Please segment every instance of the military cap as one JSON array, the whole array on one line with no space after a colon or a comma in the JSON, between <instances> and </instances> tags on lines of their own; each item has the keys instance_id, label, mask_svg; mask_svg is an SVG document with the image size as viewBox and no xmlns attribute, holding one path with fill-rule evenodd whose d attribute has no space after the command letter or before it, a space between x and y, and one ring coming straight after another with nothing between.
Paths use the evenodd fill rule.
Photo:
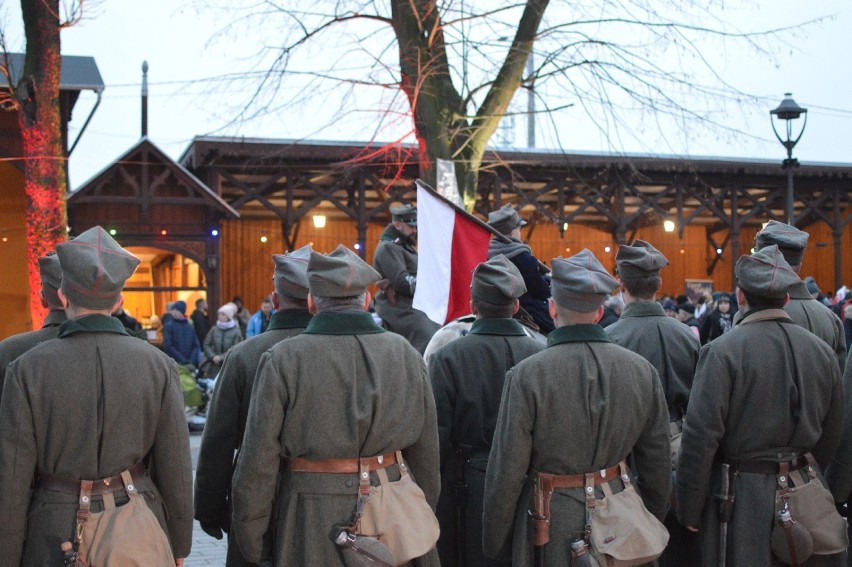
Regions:
<instances>
[{"instance_id":1,"label":"military cap","mask_svg":"<svg viewBox=\"0 0 852 567\"><path fill-rule=\"evenodd\" d=\"M38 258L38 262L42 287L42 294L49 308L56 309L62 309L62 304L56 291L60 288L62 272L58 257L54 251L49 251L45 255Z\"/></svg>"},{"instance_id":2,"label":"military cap","mask_svg":"<svg viewBox=\"0 0 852 567\"><path fill-rule=\"evenodd\" d=\"M62 270L61 289L70 302L75 306L96 310L110 310L117 302L126 281L135 271L141 260L126 251L100 226L96 226L79 235L74 239L57 245L56 250Z\"/></svg>"},{"instance_id":3,"label":"military cap","mask_svg":"<svg viewBox=\"0 0 852 567\"><path fill-rule=\"evenodd\" d=\"M755 238L756 246L758 250L771 245L777 245L787 261L791 265L796 266L801 264L803 259L804 253L809 237L808 233L800 230L791 225L773 220L770 220L762 230L758 232Z\"/></svg>"},{"instance_id":4,"label":"military cap","mask_svg":"<svg viewBox=\"0 0 852 567\"><path fill-rule=\"evenodd\" d=\"M517 227L527 225L526 221L522 220L511 204L509 204L488 214L488 224L493 228L502 234L508 235Z\"/></svg>"},{"instance_id":5,"label":"military cap","mask_svg":"<svg viewBox=\"0 0 852 567\"><path fill-rule=\"evenodd\" d=\"M477 265L473 272L471 288L471 295L474 300L478 300L498 305L503 305L512 303L527 291L523 278L517 267L505 256L501 254Z\"/></svg>"},{"instance_id":6,"label":"military cap","mask_svg":"<svg viewBox=\"0 0 852 567\"><path fill-rule=\"evenodd\" d=\"M278 295L301 299L306 299L308 292L308 285L307 268L312 250L311 246L307 245L287 254L276 254L272 256L275 267L273 282L275 290Z\"/></svg>"},{"instance_id":7,"label":"military cap","mask_svg":"<svg viewBox=\"0 0 852 567\"><path fill-rule=\"evenodd\" d=\"M186 303L182 300L179 300L172 303L171 309L176 310L185 315L187 307Z\"/></svg>"},{"instance_id":8,"label":"military cap","mask_svg":"<svg viewBox=\"0 0 852 567\"><path fill-rule=\"evenodd\" d=\"M744 255L736 262L735 271L739 287L755 295L768 298L779 298L785 296L791 286L801 281L785 259L777 244L760 249L751 255Z\"/></svg>"},{"instance_id":9,"label":"military cap","mask_svg":"<svg viewBox=\"0 0 852 567\"><path fill-rule=\"evenodd\" d=\"M367 264L354 252L341 244L332 252L326 255L313 251L310 256L307 268L307 274L310 293L315 296L324 297L346 297L357 296L365 292L368 286L378 281L381 277L377 271Z\"/></svg>"},{"instance_id":10,"label":"military cap","mask_svg":"<svg viewBox=\"0 0 852 567\"><path fill-rule=\"evenodd\" d=\"M412 226L417 226L417 213L416 209L413 205L407 204L399 206L390 207L390 213L391 211L393 221L400 221Z\"/></svg>"},{"instance_id":11,"label":"military cap","mask_svg":"<svg viewBox=\"0 0 852 567\"><path fill-rule=\"evenodd\" d=\"M621 245L616 256L616 263L620 277L643 277L657 275L663 267L666 267L669 263L665 256L650 243L640 240L635 240L632 245Z\"/></svg>"},{"instance_id":12,"label":"military cap","mask_svg":"<svg viewBox=\"0 0 852 567\"><path fill-rule=\"evenodd\" d=\"M595 311L619 284L588 249L584 249L577 254L568 258L555 258L552 262L551 286L553 297L559 305L573 311L582 312L590 312Z\"/></svg>"}]
</instances>

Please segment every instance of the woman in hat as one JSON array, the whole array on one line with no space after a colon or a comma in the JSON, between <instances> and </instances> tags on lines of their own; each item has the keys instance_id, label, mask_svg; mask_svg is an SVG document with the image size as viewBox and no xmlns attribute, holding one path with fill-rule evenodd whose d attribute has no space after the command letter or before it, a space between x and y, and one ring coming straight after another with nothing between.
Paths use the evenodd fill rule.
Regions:
<instances>
[{"instance_id":1,"label":"woman in hat","mask_svg":"<svg viewBox=\"0 0 852 567\"><path fill-rule=\"evenodd\" d=\"M227 303L218 309L218 319L216 325L208 333L204 341L203 348L205 359L201 365L204 375L210 377L216 376L221 368L225 353L232 347L243 340L241 332L236 319L237 307L234 303Z\"/></svg>"}]
</instances>

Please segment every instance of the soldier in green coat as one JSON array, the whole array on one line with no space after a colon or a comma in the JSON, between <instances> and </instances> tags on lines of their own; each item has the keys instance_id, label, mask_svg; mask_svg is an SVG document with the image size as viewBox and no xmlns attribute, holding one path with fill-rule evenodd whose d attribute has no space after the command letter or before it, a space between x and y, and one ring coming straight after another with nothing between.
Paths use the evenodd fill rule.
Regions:
<instances>
[{"instance_id":1,"label":"soldier in green coat","mask_svg":"<svg viewBox=\"0 0 852 567\"><path fill-rule=\"evenodd\" d=\"M827 343L835 353L841 372L844 370L847 352L843 324L837 315L829 308L812 297L804 281L800 280L789 287L789 300L783 309L796 324L805 328ZM787 224L772 220L755 236L755 249L759 250L768 246L777 245L794 272L799 273L809 237L808 233Z\"/></svg>"},{"instance_id":2,"label":"soldier in green coat","mask_svg":"<svg viewBox=\"0 0 852 567\"><path fill-rule=\"evenodd\" d=\"M437 512L441 530L438 549L442 564L469 567L496 564L483 556L482 549L482 503L485 473L506 372L520 361L541 351L545 346L527 336L522 327L512 316L518 309L520 296L527 292L523 278L517 267L503 255L498 255L478 265L473 273L471 289L471 308L476 320L467 335L449 344L430 357L428 367L436 402L441 453L441 492Z\"/></svg>"},{"instance_id":3,"label":"soldier in green coat","mask_svg":"<svg viewBox=\"0 0 852 567\"><path fill-rule=\"evenodd\" d=\"M51 251L38 259L42 287L40 292L42 305L49 310L40 329L12 336L0 342L0 395L2 391L7 365L28 350L41 343L54 338L58 335L59 327L67 318L58 294L61 277L61 269L55 252Z\"/></svg>"},{"instance_id":4,"label":"soldier in green coat","mask_svg":"<svg viewBox=\"0 0 852 567\"><path fill-rule=\"evenodd\" d=\"M352 520L359 491L358 459L371 457L392 481L401 478L403 468L409 471L433 510L440 490L438 441L435 403L423 358L404 338L377 327L366 310L370 297L365 288L379 280L379 274L343 245L327 256L312 252L308 267L309 294L307 303L314 316L302 334L282 342L263 354L254 385L245 435L233 480L233 529L245 559L254 562L266 560L275 565L342 565L342 557L333 540L339 528ZM414 562L423 565L438 563L434 549ZM265 534L273 522L274 535L272 546L265 545ZM384 457L400 450L405 463ZM379 484L378 468L368 475L373 485ZM414 521L401 510L400 522Z\"/></svg>"},{"instance_id":5,"label":"soldier in green coat","mask_svg":"<svg viewBox=\"0 0 852 567\"><path fill-rule=\"evenodd\" d=\"M620 285L625 304L620 320L605 328L606 335L615 343L642 356L651 363L658 372L666 399L673 441L679 439L701 344L687 326L666 315L661 305L655 301L662 284L660 270L670 263L661 252L648 242L637 240L631 245L621 245L616 256ZM660 559L661 566L687 567L700 564L698 540L678 523L674 514L670 513L664 522L671 536L667 550Z\"/></svg>"},{"instance_id":6,"label":"soldier in green coat","mask_svg":"<svg viewBox=\"0 0 852 567\"><path fill-rule=\"evenodd\" d=\"M277 311L273 314L267 331L235 346L227 354L216 382L202 439L196 471L194 497L196 518L205 532L218 540L230 529L230 493L235 454L239 451L245 429L256 371L263 353L281 341L299 335L309 323L311 316L307 309L307 264L312 250L310 246L305 246L289 254L273 254L274 270L274 285L273 302ZM233 567L252 565L242 557L235 537L229 537L226 566Z\"/></svg>"},{"instance_id":7,"label":"soldier in green coat","mask_svg":"<svg viewBox=\"0 0 852 567\"><path fill-rule=\"evenodd\" d=\"M702 559L705 565L719 564L720 536L718 494L721 488L721 463L730 464L734 498L732 516L727 526L726 555L728 565L769 565L775 562L770 549L770 534L775 518L775 496L779 463L788 462L791 471L807 466L799 457L810 451L820 469L828 466L840 442L844 416L844 391L835 355L826 343L792 321L783 308L789 289L800 281L775 244L739 259L735 268L738 283L737 298L743 316L735 328L702 348L685 421L676 484L678 519L691 530L701 533ZM813 556L805 565L843 565L843 553L833 556Z\"/></svg>"},{"instance_id":8,"label":"soldier in green coat","mask_svg":"<svg viewBox=\"0 0 852 567\"><path fill-rule=\"evenodd\" d=\"M191 470L188 433L175 362L156 348L127 334L121 322L111 316L125 282L133 273L140 260L122 249L100 226L56 247L63 274L59 294L69 319L60 326L58 338L31 349L9 365L0 412L0 564L13 565L64 566L60 543L74 540L81 480L101 480L134 468L133 481L168 537L179 566L190 551L192 531ZM103 509L103 496L92 494L91 512ZM127 502L126 493L114 491L115 504Z\"/></svg>"},{"instance_id":9,"label":"soldier in green coat","mask_svg":"<svg viewBox=\"0 0 852 567\"><path fill-rule=\"evenodd\" d=\"M405 337L422 355L431 338L439 328L438 324L430 320L426 314L413 307L413 298L416 287L418 259L416 248L417 220L416 210L411 204L397 207L391 207L392 223L385 228L374 253L373 266L382 280L388 282L376 296L375 305L376 312L383 320L386 328Z\"/></svg>"},{"instance_id":10,"label":"soldier in green coat","mask_svg":"<svg viewBox=\"0 0 852 567\"><path fill-rule=\"evenodd\" d=\"M635 481L647 509L662 521L669 507L671 477L668 413L660 381L649 361L611 342L596 322L603 315L603 301L618 284L589 250L584 250L575 256L552 260L552 291L549 310L557 328L549 334L547 349L520 362L507 375L485 480L483 546L487 557L511 558L513 567L533 565L533 547L529 539L528 510L533 507L530 471L562 475L593 473L615 466L631 453L638 477ZM583 536L585 523L585 496L582 488L556 488L550 506L550 541L544 547L544 565L570 565L570 543ZM598 486L598 498L604 497Z\"/></svg>"}]
</instances>

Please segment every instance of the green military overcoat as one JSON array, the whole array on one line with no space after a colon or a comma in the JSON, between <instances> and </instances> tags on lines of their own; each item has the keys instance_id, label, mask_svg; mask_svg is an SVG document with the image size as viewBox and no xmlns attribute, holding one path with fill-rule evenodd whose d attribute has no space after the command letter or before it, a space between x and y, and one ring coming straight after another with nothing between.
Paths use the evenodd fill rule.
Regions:
<instances>
[{"instance_id":1,"label":"green military overcoat","mask_svg":"<svg viewBox=\"0 0 852 567\"><path fill-rule=\"evenodd\" d=\"M447 345L430 357L428 369L436 402L441 459L441 494L438 504L437 513L441 529L438 550L443 564L452 565L456 556L457 521L456 516L458 506L464 505L466 566L471 567L494 563L485 560L482 551L482 504L486 467L496 424L506 372L522 360L544 349L544 345L527 336L520 324L514 319L477 319L467 335ZM466 495L454 493L453 487L459 482L467 485Z\"/></svg>"},{"instance_id":2,"label":"green military overcoat","mask_svg":"<svg viewBox=\"0 0 852 567\"><path fill-rule=\"evenodd\" d=\"M43 342L56 338L59 331L59 327L67 318L63 310L50 310L47 315L40 329L11 336L0 342L0 396L2 391L5 380L5 375L8 364L30 349Z\"/></svg>"},{"instance_id":3,"label":"green military overcoat","mask_svg":"<svg viewBox=\"0 0 852 567\"><path fill-rule=\"evenodd\" d=\"M377 294L375 300L375 312L382 318L389 330L402 335L422 354L439 325L428 318L423 312L413 308L413 297L416 287L418 256L413 242L399 233L392 224L385 229L375 251L372 265L389 283L395 293L395 302L391 302L386 292L382 291Z\"/></svg>"},{"instance_id":4,"label":"green military overcoat","mask_svg":"<svg viewBox=\"0 0 852 567\"><path fill-rule=\"evenodd\" d=\"M806 284L802 281L792 287L789 291L790 299L783 309L795 323L807 329L827 343L835 353L841 372L844 370L847 353L843 324L837 315L830 309L812 297L807 289Z\"/></svg>"},{"instance_id":5,"label":"green military overcoat","mask_svg":"<svg viewBox=\"0 0 852 567\"><path fill-rule=\"evenodd\" d=\"M251 393L257 368L263 353L276 344L301 333L312 317L307 310L282 310L273 314L267 331L238 344L228 351L217 379L213 395L209 405L196 468L194 499L195 507L195 518L200 522L211 522L227 526L230 514L230 491L235 455L240 446L247 419ZM249 565L242 556L235 538L229 537L226 567Z\"/></svg>"},{"instance_id":6,"label":"green military overcoat","mask_svg":"<svg viewBox=\"0 0 852 567\"><path fill-rule=\"evenodd\" d=\"M840 440L844 416L844 393L835 355L826 343L796 324L780 309L755 309L745 313L736 328L702 347L684 427L676 483L678 519L685 525L699 527L702 541L702 557L707 565L717 565L719 531L717 502L713 495L718 493L720 464L731 459L780 461L810 451L821 468L831 461ZM774 497L777 484L775 475L740 473L734 481L735 500L732 519L728 528L727 560L729 565L771 565L770 532L775 517ZM807 565L817 564L813 558Z\"/></svg>"},{"instance_id":7,"label":"green military overcoat","mask_svg":"<svg viewBox=\"0 0 852 567\"><path fill-rule=\"evenodd\" d=\"M657 371L662 383L671 421L681 418L687 407L691 386L700 348L700 343L688 326L673 318L667 316L661 305L656 302L637 301L626 305L619 321L605 328L605 333L613 342L638 354L650 362Z\"/></svg>"},{"instance_id":8,"label":"green military overcoat","mask_svg":"<svg viewBox=\"0 0 852 567\"><path fill-rule=\"evenodd\" d=\"M573 325L558 328L548 336L548 347L542 352L525 359L507 373L485 484L483 545L486 556L510 558L514 567L525 567L533 564L533 548L528 538L528 511L532 506L532 485L526 479L529 470L561 475L580 474L612 467L632 453L637 474L636 485L648 510L662 521L668 509L671 480L669 420L660 380L651 364L640 356L612 343L598 325ZM563 566L570 564L569 543L582 536L585 522L585 500L582 489L556 489L551 502L550 541L544 548L546 565Z\"/></svg>"},{"instance_id":9,"label":"green military overcoat","mask_svg":"<svg viewBox=\"0 0 852 567\"><path fill-rule=\"evenodd\" d=\"M128 335L119 320L105 315L92 315L63 323L57 339L36 346L9 365L0 415L0 564L37 566L63 565L60 542L73 540L78 495L30 489L34 477L39 473L75 480L111 477L145 460L150 477L136 484L169 537L175 558L189 555L192 533L192 474L183 398L174 361L153 346ZM94 496L93 508L101 498Z\"/></svg>"},{"instance_id":10,"label":"green military overcoat","mask_svg":"<svg viewBox=\"0 0 852 567\"><path fill-rule=\"evenodd\" d=\"M433 510L440 490L438 438L434 399L422 357L401 337L377 327L366 312L316 314L303 334L277 344L262 356L253 390L246 430L233 481L233 529L246 560L257 562L271 553L263 549L264 535L272 522L274 533L273 565L342 565L342 558L332 539L338 527L349 522L355 509L358 489L358 474L284 472L279 475L279 460L288 457L318 460L373 456L401 450L415 479ZM421 565L438 563L434 550L416 563ZM395 465L390 466L390 474L399 473Z\"/></svg>"}]
</instances>

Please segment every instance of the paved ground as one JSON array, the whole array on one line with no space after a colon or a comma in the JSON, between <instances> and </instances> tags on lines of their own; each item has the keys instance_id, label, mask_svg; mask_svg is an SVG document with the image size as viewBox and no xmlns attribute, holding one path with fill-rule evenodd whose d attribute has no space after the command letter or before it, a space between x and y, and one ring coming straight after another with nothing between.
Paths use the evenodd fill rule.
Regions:
<instances>
[{"instance_id":1,"label":"paved ground","mask_svg":"<svg viewBox=\"0 0 852 567\"><path fill-rule=\"evenodd\" d=\"M192 550L190 556L186 558L184 563L185 567L194 567L223 566L225 563L226 551L226 539L216 540L204 533L200 528L199 524L195 521L193 536ZM201 437L201 433L193 433L190 437L190 443L193 467L193 473L196 466Z\"/></svg>"}]
</instances>

